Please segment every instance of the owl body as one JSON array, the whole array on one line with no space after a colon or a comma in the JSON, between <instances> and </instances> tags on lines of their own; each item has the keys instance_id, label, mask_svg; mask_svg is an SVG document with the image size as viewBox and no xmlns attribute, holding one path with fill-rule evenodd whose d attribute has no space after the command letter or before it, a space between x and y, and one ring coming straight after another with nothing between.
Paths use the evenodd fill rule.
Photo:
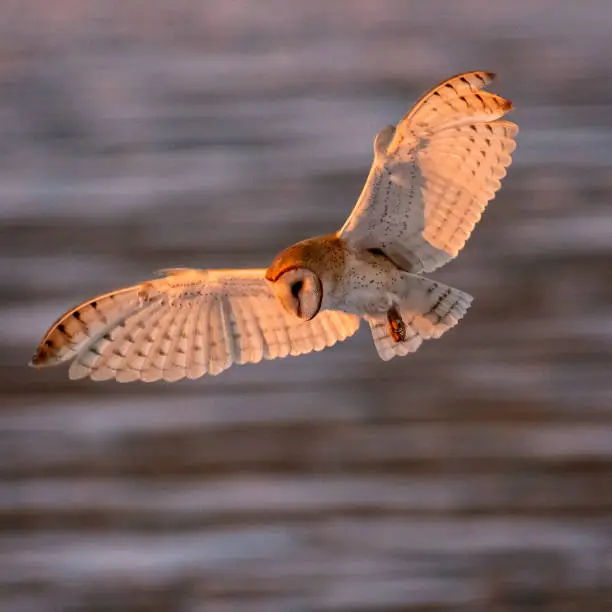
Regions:
<instances>
[{"instance_id":1,"label":"owl body","mask_svg":"<svg viewBox=\"0 0 612 612\"><path fill-rule=\"evenodd\" d=\"M380 253L373 253L367 250L360 250L347 246L347 252L345 269L336 289L337 300L334 307L345 312L362 316L373 316L386 313L392 305L410 299L410 282L412 275L400 269L387 257Z\"/></svg>"},{"instance_id":2,"label":"owl body","mask_svg":"<svg viewBox=\"0 0 612 612\"><path fill-rule=\"evenodd\" d=\"M322 286L321 310L333 310L361 316L386 313L394 302L406 297L406 272L402 271L388 258L383 254L355 248L334 234L309 239L292 246L278 254L266 272L266 278L274 285L283 274L291 270L308 270L320 279Z\"/></svg>"},{"instance_id":3,"label":"owl body","mask_svg":"<svg viewBox=\"0 0 612 612\"><path fill-rule=\"evenodd\" d=\"M518 126L501 118L513 108L508 100L482 90L495 76L481 70L453 76L426 93L397 125L384 127L374 140L374 160L359 199L343 227L335 233L302 241L279 253L267 269L217 270L166 269L165 276L95 297L66 312L47 331L30 364L37 366L53 365L71 360L70 378L80 378L154 381L219 374L230 366L321 350L356 333L362 319L368 323L378 355L384 360L414 352L425 339L439 338L464 316L473 298L466 293L423 276L453 259L463 247L488 204L499 189L514 150Z\"/></svg>"}]
</instances>

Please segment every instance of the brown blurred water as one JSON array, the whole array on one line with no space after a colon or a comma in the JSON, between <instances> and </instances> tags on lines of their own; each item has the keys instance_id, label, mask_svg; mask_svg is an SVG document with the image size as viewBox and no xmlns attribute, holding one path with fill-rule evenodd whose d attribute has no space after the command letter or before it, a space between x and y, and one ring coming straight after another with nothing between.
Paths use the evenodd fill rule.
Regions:
<instances>
[{"instance_id":1,"label":"brown blurred water","mask_svg":"<svg viewBox=\"0 0 612 612\"><path fill-rule=\"evenodd\" d=\"M362 1L250 2L34 0L0 6L0 574L0 610L27 612L64 610L249 611L612 611L612 173L611 5L608 0L568 3L546 0L440 2ZM48 324L65 309L87 296L147 278L158 267L266 266L277 250L298 239L339 227L355 202L371 162L371 139L382 126L399 119L424 89L451 74L478 67L501 74L495 90L513 100L521 133L513 167L463 254L435 277L474 294L476 303L458 329L406 359L380 363L367 332L324 353L231 370L219 378L174 384L128 385L68 381L65 370L34 371L23 367Z\"/></svg>"}]
</instances>

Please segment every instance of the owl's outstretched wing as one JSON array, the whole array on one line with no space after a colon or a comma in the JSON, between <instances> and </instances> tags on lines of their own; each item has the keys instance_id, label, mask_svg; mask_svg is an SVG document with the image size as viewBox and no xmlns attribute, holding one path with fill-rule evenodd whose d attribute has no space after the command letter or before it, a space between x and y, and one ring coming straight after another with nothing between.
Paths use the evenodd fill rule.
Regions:
<instances>
[{"instance_id":1,"label":"owl's outstretched wing","mask_svg":"<svg viewBox=\"0 0 612 612\"><path fill-rule=\"evenodd\" d=\"M312 321L303 321L286 312L275 297L264 277L265 270L203 270L176 269L166 271L167 276L115 291L84 302L64 315L48 330L31 362L35 366L55 365L73 359L68 373L72 379L90 376L94 380L115 379L122 382L166 380L173 381L185 377L196 378L206 374L217 375L233 364L251 363L321 350L354 334L359 325L359 317L333 311L321 311Z\"/></svg>"},{"instance_id":2,"label":"owl's outstretched wing","mask_svg":"<svg viewBox=\"0 0 612 612\"><path fill-rule=\"evenodd\" d=\"M453 259L463 247L489 201L494 197L510 163L518 127L513 123L499 119L513 108L508 100L480 90L494 79L495 74L475 71L458 75L447 80L426 93L396 127L388 126L377 135L374 145L374 161L364 188L352 213L339 232L340 237L358 248L380 250L401 268L414 273L431 271Z\"/></svg>"}]
</instances>

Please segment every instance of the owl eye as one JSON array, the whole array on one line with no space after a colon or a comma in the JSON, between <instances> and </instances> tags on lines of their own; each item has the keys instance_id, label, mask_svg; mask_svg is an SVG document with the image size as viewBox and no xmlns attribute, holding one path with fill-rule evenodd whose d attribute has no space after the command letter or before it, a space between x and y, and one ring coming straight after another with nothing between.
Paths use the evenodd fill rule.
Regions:
<instances>
[{"instance_id":1,"label":"owl eye","mask_svg":"<svg viewBox=\"0 0 612 612\"><path fill-rule=\"evenodd\" d=\"M291 292L294 298L298 299L300 293L303 287L303 282L304 281L300 280L292 284L291 288Z\"/></svg>"}]
</instances>

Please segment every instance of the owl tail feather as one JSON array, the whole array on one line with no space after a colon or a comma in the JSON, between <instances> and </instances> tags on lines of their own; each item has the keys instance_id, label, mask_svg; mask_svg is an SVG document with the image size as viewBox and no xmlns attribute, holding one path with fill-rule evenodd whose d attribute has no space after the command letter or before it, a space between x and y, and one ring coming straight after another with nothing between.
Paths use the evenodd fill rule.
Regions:
<instances>
[{"instance_id":1,"label":"owl tail feather","mask_svg":"<svg viewBox=\"0 0 612 612\"><path fill-rule=\"evenodd\" d=\"M371 328L374 343L381 359L387 361L397 356L404 356L417 350L424 340L438 338L457 324L465 314L472 301L472 297L461 291L422 277L411 275L411 286L407 297L391 307L388 313L375 316L369 315L365 317Z\"/></svg>"}]
</instances>

